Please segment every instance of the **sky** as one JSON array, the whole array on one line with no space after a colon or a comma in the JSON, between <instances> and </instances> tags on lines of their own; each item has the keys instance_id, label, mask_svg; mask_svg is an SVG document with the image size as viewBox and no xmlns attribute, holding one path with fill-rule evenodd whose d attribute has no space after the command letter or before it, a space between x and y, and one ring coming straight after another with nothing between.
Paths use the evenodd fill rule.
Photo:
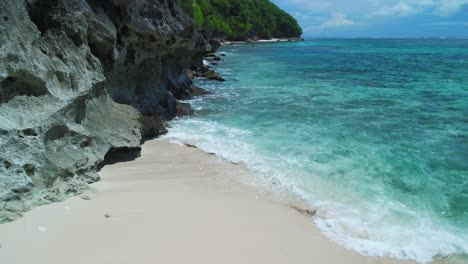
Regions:
<instances>
[{"instance_id":1,"label":"sky","mask_svg":"<svg viewBox=\"0 0 468 264\"><path fill-rule=\"evenodd\" d=\"M303 37L468 37L468 0L270 0L296 18L304 31Z\"/></svg>"}]
</instances>

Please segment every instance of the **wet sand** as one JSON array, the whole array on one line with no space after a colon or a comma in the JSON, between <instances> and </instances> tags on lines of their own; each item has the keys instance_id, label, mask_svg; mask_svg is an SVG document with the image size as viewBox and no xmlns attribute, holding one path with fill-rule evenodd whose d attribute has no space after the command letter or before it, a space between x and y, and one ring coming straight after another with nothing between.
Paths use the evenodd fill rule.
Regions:
<instances>
[{"instance_id":1,"label":"wet sand","mask_svg":"<svg viewBox=\"0 0 468 264\"><path fill-rule=\"evenodd\" d=\"M91 186L92 190L82 196L71 198L64 202L36 208L17 221L0 226L0 263L11 264L111 264L198 263L203 264L238 263L321 263L344 263L355 264L378 263L404 263L393 259L362 256L347 250L327 239L315 226L311 215L299 212L287 204L271 197L266 191L247 186L241 182L248 173L241 166L232 164L194 148L158 141L150 141L144 144L141 157L131 161L105 166L101 172L102 181Z\"/></svg>"}]
</instances>

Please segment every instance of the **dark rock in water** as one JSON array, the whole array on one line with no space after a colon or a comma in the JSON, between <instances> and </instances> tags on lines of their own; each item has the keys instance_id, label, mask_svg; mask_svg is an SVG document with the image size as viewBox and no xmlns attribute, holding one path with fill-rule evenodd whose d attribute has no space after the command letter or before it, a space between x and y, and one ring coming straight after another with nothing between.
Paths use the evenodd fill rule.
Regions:
<instances>
[{"instance_id":1,"label":"dark rock in water","mask_svg":"<svg viewBox=\"0 0 468 264\"><path fill-rule=\"evenodd\" d=\"M193 84L190 88L191 92L192 90L192 95L195 96L201 96L211 94L210 92L202 88L198 87L194 85Z\"/></svg>"},{"instance_id":2,"label":"dark rock in water","mask_svg":"<svg viewBox=\"0 0 468 264\"><path fill-rule=\"evenodd\" d=\"M214 53L218 50L221 45L221 42L217 40L213 39L210 39L209 42L210 47L211 47L209 51L212 53Z\"/></svg>"},{"instance_id":3,"label":"dark rock in water","mask_svg":"<svg viewBox=\"0 0 468 264\"><path fill-rule=\"evenodd\" d=\"M143 125L142 131L142 135L143 139L147 139L154 138L167 133L168 132L166 127L168 123L159 116L155 115L156 116L143 116L141 117L142 127Z\"/></svg>"},{"instance_id":4,"label":"dark rock in water","mask_svg":"<svg viewBox=\"0 0 468 264\"><path fill-rule=\"evenodd\" d=\"M223 59L215 54L208 54L205 56L205 60L209 62L216 61L220 61Z\"/></svg>"},{"instance_id":5,"label":"dark rock in water","mask_svg":"<svg viewBox=\"0 0 468 264\"><path fill-rule=\"evenodd\" d=\"M0 223L13 220L33 206L62 200L69 196L81 193L88 188L88 183L99 180L96 169L111 149L138 148L144 135L162 131L155 123L145 134L140 115L159 116L164 120L192 111L189 107L183 106L176 100L183 97L193 84L186 71L202 64L201 60L206 51L205 42L200 34L195 31L192 20L174 1L144 0L135 1L67 0L1 0L0 5L0 17L9 17L0 21Z\"/></svg>"},{"instance_id":6,"label":"dark rock in water","mask_svg":"<svg viewBox=\"0 0 468 264\"><path fill-rule=\"evenodd\" d=\"M206 73L207 72L211 70L210 67L203 65L199 67L198 72L200 74Z\"/></svg>"},{"instance_id":7,"label":"dark rock in water","mask_svg":"<svg viewBox=\"0 0 468 264\"><path fill-rule=\"evenodd\" d=\"M190 80L194 79L195 75L194 71L190 70L187 70L187 75Z\"/></svg>"},{"instance_id":8,"label":"dark rock in water","mask_svg":"<svg viewBox=\"0 0 468 264\"><path fill-rule=\"evenodd\" d=\"M224 82L225 80L224 78L214 71L208 67L204 65L200 67L199 67L198 71L195 74L196 77L199 77L204 78L210 80L214 80Z\"/></svg>"},{"instance_id":9,"label":"dark rock in water","mask_svg":"<svg viewBox=\"0 0 468 264\"><path fill-rule=\"evenodd\" d=\"M192 91L191 92L190 88L186 88L188 89L185 89L183 93L179 94L178 99L181 100L189 100L193 98Z\"/></svg>"},{"instance_id":10,"label":"dark rock in water","mask_svg":"<svg viewBox=\"0 0 468 264\"><path fill-rule=\"evenodd\" d=\"M203 74L203 77L210 80L214 80L224 82L225 80L224 78L214 71L211 70Z\"/></svg>"},{"instance_id":11,"label":"dark rock in water","mask_svg":"<svg viewBox=\"0 0 468 264\"><path fill-rule=\"evenodd\" d=\"M209 92L203 89L194 85L191 85L189 88L184 91L184 93L179 96L179 99L182 100L188 100L192 99L197 96L202 96L208 94L209 94Z\"/></svg>"},{"instance_id":12,"label":"dark rock in water","mask_svg":"<svg viewBox=\"0 0 468 264\"><path fill-rule=\"evenodd\" d=\"M194 114L194 110L192 109L191 105L187 103L177 102L176 106L177 112L177 116L179 117L186 116Z\"/></svg>"}]
</instances>

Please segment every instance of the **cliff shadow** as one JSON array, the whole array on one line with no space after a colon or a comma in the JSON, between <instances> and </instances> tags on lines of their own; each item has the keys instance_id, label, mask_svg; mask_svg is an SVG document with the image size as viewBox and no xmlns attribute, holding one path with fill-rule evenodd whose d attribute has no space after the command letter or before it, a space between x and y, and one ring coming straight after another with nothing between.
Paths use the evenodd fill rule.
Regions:
<instances>
[{"instance_id":1,"label":"cliff shadow","mask_svg":"<svg viewBox=\"0 0 468 264\"><path fill-rule=\"evenodd\" d=\"M141 148L137 147L139 148L114 148L108 151L104 158L104 159L105 160L98 164L97 169L99 173L105 166L123 162L128 162L133 161L141 157Z\"/></svg>"}]
</instances>

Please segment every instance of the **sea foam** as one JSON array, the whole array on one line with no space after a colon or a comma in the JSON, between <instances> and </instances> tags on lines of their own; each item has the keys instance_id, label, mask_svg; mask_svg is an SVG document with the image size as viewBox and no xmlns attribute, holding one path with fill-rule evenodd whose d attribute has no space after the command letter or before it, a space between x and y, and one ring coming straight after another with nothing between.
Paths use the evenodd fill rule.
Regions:
<instances>
[{"instance_id":1,"label":"sea foam","mask_svg":"<svg viewBox=\"0 0 468 264\"><path fill-rule=\"evenodd\" d=\"M235 163L241 163L251 170L253 176L248 183L262 186L274 192L288 193L299 203L316 209L315 223L327 236L345 247L366 255L389 256L426 263L435 257L457 254L468 254L468 192L467 173L468 125L465 118L468 114L468 80L461 76L468 76L468 42L464 40L326 40L263 45L248 45L228 46L221 49L230 52L216 68L227 80L223 83L196 80L197 84L211 91L211 95L191 102L197 112L193 117L178 119L171 123L170 132L162 139L195 145L203 150Z\"/></svg>"},{"instance_id":2,"label":"sea foam","mask_svg":"<svg viewBox=\"0 0 468 264\"><path fill-rule=\"evenodd\" d=\"M177 120L173 123L169 133L161 139L180 144L191 144L208 153L213 153L222 158L234 163L243 163L257 177L248 183L258 185L271 191L289 192L295 197L318 211L313 220L321 230L331 239L347 248L368 256L388 256L403 259L415 260L421 263L428 263L435 257L468 252L468 237L463 230L458 230L441 223L434 223L431 218L395 202L384 200L380 200L368 202L358 199L355 204L346 204L331 200L322 200L304 187L305 183L300 181L300 176L288 174L286 167L295 166L299 168L303 166L296 158L282 156L278 158L263 156L257 152L255 146L247 143L246 137L252 134L252 132L222 125L213 121L205 121L193 118ZM313 184L321 185L314 188L335 192L340 192L322 180L316 179Z\"/></svg>"}]
</instances>

